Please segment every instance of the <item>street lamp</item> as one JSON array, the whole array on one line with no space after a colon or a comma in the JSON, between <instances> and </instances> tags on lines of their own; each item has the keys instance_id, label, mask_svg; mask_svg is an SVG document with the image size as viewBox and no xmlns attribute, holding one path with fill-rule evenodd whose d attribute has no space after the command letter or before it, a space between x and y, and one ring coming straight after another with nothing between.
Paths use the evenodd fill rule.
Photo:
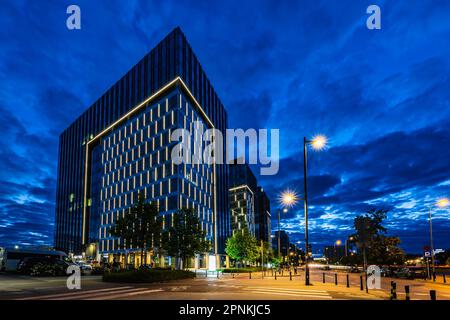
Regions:
<instances>
[{"instance_id":1,"label":"street lamp","mask_svg":"<svg viewBox=\"0 0 450 320\"><path fill-rule=\"evenodd\" d=\"M307 147L309 143L314 150L323 150L326 146L327 142L327 138L322 135L316 135L312 140L308 140L304 137L303 143L304 163L304 204L305 226L305 246L306 250L305 251L306 255L305 266L305 285L310 285L310 278L308 262L309 258L309 250L308 227L308 203L307 180Z\"/></svg>"},{"instance_id":2,"label":"street lamp","mask_svg":"<svg viewBox=\"0 0 450 320\"><path fill-rule=\"evenodd\" d=\"M432 263L432 274L434 277L435 271L435 260L434 247L433 240L432 221L432 206L429 206L429 220L430 240L430 244ZM449 199L447 198L442 198L437 201L436 204L438 207L443 208L447 207L450 203Z\"/></svg>"},{"instance_id":3,"label":"street lamp","mask_svg":"<svg viewBox=\"0 0 450 320\"><path fill-rule=\"evenodd\" d=\"M349 241L353 241L354 240L353 236L348 237L345 241L345 256L348 256L348 243Z\"/></svg>"},{"instance_id":4,"label":"street lamp","mask_svg":"<svg viewBox=\"0 0 450 320\"><path fill-rule=\"evenodd\" d=\"M295 191L288 189L284 191L279 195L279 200L280 204L285 208L282 209L283 213L287 213L289 208L293 207L297 201L298 197ZM281 250L280 229L280 222L281 208L279 208L278 211L278 258L282 257L281 256Z\"/></svg>"}]
</instances>

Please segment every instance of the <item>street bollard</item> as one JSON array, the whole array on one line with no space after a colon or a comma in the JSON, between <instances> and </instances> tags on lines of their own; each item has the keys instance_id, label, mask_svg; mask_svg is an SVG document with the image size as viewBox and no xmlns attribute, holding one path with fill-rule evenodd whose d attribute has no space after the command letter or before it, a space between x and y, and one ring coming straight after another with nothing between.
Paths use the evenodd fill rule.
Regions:
<instances>
[{"instance_id":1,"label":"street bollard","mask_svg":"<svg viewBox=\"0 0 450 320\"><path fill-rule=\"evenodd\" d=\"M443 274L443 283L446 283L446 276L447 275Z\"/></svg>"},{"instance_id":2,"label":"street bollard","mask_svg":"<svg viewBox=\"0 0 450 320\"><path fill-rule=\"evenodd\" d=\"M397 284L393 281L391 281L391 291L390 300L397 300L396 285Z\"/></svg>"},{"instance_id":3,"label":"street bollard","mask_svg":"<svg viewBox=\"0 0 450 320\"><path fill-rule=\"evenodd\" d=\"M436 274L437 273L433 272L433 281L436 282Z\"/></svg>"},{"instance_id":4,"label":"street bollard","mask_svg":"<svg viewBox=\"0 0 450 320\"><path fill-rule=\"evenodd\" d=\"M219 271L217 269L216 274L217 272L217 278L219 278Z\"/></svg>"},{"instance_id":5,"label":"street bollard","mask_svg":"<svg viewBox=\"0 0 450 320\"><path fill-rule=\"evenodd\" d=\"M350 287L349 276L347 273L346 278L346 285L348 289Z\"/></svg>"},{"instance_id":6,"label":"street bollard","mask_svg":"<svg viewBox=\"0 0 450 320\"><path fill-rule=\"evenodd\" d=\"M326 282L325 273L323 273L323 283L325 283Z\"/></svg>"},{"instance_id":7,"label":"street bollard","mask_svg":"<svg viewBox=\"0 0 450 320\"><path fill-rule=\"evenodd\" d=\"M405 300L410 300L410 287L411 286L407 285L405 287Z\"/></svg>"},{"instance_id":8,"label":"street bollard","mask_svg":"<svg viewBox=\"0 0 450 320\"><path fill-rule=\"evenodd\" d=\"M249 273L249 279L251 279L251 270Z\"/></svg>"},{"instance_id":9,"label":"street bollard","mask_svg":"<svg viewBox=\"0 0 450 320\"><path fill-rule=\"evenodd\" d=\"M275 272L274 276L275 274L275 280L277 280L277 273Z\"/></svg>"},{"instance_id":10,"label":"street bollard","mask_svg":"<svg viewBox=\"0 0 450 320\"><path fill-rule=\"evenodd\" d=\"M292 272L290 270L289 274L291 282L292 280Z\"/></svg>"},{"instance_id":11,"label":"street bollard","mask_svg":"<svg viewBox=\"0 0 450 320\"><path fill-rule=\"evenodd\" d=\"M360 278L360 290L363 291L364 290L363 285L363 277L361 273Z\"/></svg>"},{"instance_id":12,"label":"street bollard","mask_svg":"<svg viewBox=\"0 0 450 320\"><path fill-rule=\"evenodd\" d=\"M436 299L436 291L434 290L430 290L430 296L431 300L435 301Z\"/></svg>"},{"instance_id":13,"label":"street bollard","mask_svg":"<svg viewBox=\"0 0 450 320\"><path fill-rule=\"evenodd\" d=\"M335 285L338 285L338 276L336 272L335 275Z\"/></svg>"}]
</instances>

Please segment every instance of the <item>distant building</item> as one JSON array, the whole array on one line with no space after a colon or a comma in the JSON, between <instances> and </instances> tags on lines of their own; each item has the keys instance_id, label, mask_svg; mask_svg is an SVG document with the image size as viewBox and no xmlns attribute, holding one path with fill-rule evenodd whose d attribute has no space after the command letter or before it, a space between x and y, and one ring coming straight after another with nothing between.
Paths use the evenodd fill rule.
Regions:
<instances>
[{"instance_id":1,"label":"distant building","mask_svg":"<svg viewBox=\"0 0 450 320\"><path fill-rule=\"evenodd\" d=\"M263 188L258 186L255 197L255 229L256 233L255 235L258 241L262 240L269 243L271 232L271 216L270 201L267 195L264 191Z\"/></svg>"},{"instance_id":2,"label":"distant building","mask_svg":"<svg viewBox=\"0 0 450 320\"><path fill-rule=\"evenodd\" d=\"M231 227L233 234L246 228L247 228L252 235L256 235L255 220L255 197L257 190L257 182L255 177L250 168L247 164L230 164L229 169L229 197L231 216Z\"/></svg>"},{"instance_id":3,"label":"distant building","mask_svg":"<svg viewBox=\"0 0 450 320\"><path fill-rule=\"evenodd\" d=\"M274 236L272 239L272 245L274 252L275 255L279 254L278 253L278 234L280 234L280 252L281 256L287 256L289 253L289 238L288 234L284 231L275 231Z\"/></svg>"}]
</instances>

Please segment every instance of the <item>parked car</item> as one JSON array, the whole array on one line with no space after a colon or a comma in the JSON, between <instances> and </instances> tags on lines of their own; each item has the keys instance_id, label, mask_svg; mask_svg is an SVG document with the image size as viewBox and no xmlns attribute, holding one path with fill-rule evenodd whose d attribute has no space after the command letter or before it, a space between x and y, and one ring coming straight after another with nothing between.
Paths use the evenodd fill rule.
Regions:
<instances>
[{"instance_id":1,"label":"parked car","mask_svg":"<svg viewBox=\"0 0 450 320\"><path fill-rule=\"evenodd\" d=\"M49 266L54 267L55 272L59 275L65 275L67 269L72 263L68 261L57 258L58 257L49 256L47 257L26 257L21 260L18 265L17 271L22 274L30 275L36 266Z\"/></svg>"},{"instance_id":2,"label":"parked car","mask_svg":"<svg viewBox=\"0 0 450 320\"><path fill-rule=\"evenodd\" d=\"M381 267L380 270L381 276L384 277L392 277L394 274L394 270L392 268L388 267Z\"/></svg>"},{"instance_id":3,"label":"parked car","mask_svg":"<svg viewBox=\"0 0 450 320\"><path fill-rule=\"evenodd\" d=\"M414 279L426 279L427 276L425 270L422 268L409 268L411 275L413 278Z\"/></svg>"},{"instance_id":4,"label":"parked car","mask_svg":"<svg viewBox=\"0 0 450 320\"><path fill-rule=\"evenodd\" d=\"M349 270L350 273L358 273L362 271L357 267L356 266L352 266Z\"/></svg>"},{"instance_id":5,"label":"parked car","mask_svg":"<svg viewBox=\"0 0 450 320\"><path fill-rule=\"evenodd\" d=\"M406 268L401 268L393 272L394 277L406 279L413 279L415 278L414 273L412 273L410 269Z\"/></svg>"},{"instance_id":6,"label":"parked car","mask_svg":"<svg viewBox=\"0 0 450 320\"><path fill-rule=\"evenodd\" d=\"M84 275L88 275L92 274L93 267L91 265L84 261L79 261L76 263L80 268L81 274Z\"/></svg>"}]
</instances>

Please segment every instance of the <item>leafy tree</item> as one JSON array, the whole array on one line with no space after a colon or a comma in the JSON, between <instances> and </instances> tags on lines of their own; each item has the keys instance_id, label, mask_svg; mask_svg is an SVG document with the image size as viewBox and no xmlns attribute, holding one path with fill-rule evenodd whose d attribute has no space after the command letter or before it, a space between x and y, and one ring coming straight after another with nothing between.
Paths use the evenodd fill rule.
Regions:
<instances>
[{"instance_id":1,"label":"leafy tree","mask_svg":"<svg viewBox=\"0 0 450 320\"><path fill-rule=\"evenodd\" d=\"M129 248L132 246L141 249L141 266L145 263L148 249L152 249L155 253L155 248L159 245L162 228L162 217L159 216L159 211L157 205L154 203L146 203L143 195L139 192L137 204L130 208L128 213L123 216L118 218L114 226L113 225L110 229L111 236L122 238L121 247L124 248Z\"/></svg>"},{"instance_id":2,"label":"leafy tree","mask_svg":"<svg viewBox=\"0 0 450 320\"><path fill-rule=\"evenodd\" d=\"M406 256L403 250L398 247L400 243L400 239L397 237L389 237L382 235L378 235L370 242L370 249L368 255L368 261L372 264L383 265L381 264L395 265L399 265L404 263L406 259Z\"/></svg>"},{"instance_id":3,"label":"leafy tree","mask_svg":"<svg viewBox=\"0 0 450 320\"><path fill-rule=\"evenodd\" d=\"M442 252L438 252L440 253L435 254L435 258L438 264L442 264L443 265L445 264L449 265L450 263L450 250L448 249Z\"/></svg>"},{"instance_id":4,"label":"leafy tree","mask_svg":"<svg viewBox=\"0 0 450 320\"><path fill-rule=\"evenodd\" d=\"M384 235L388 230L382 225L383 221L387 216L388 211L381 209L370 209L363 215L357 216L354 220L354 225L356 233L352 235L357 246L362 253L362 260L360 256L347 257L345 261L352 264L362 261L365 269L369 261L372 264L400 264L404 262L406 257L404 252L398 246L401 240L397 237L388 237Z\"/></svg>"},{"instance_id":5,"label":"leafy tree","mask_svg":"<svg viewBox=\"0 0 450 320\"><path fill-rule=\"evenodd\" d=\"M226 247L225 251L230 257L232 259L242 263L246 261L249 262L254 262L260 255L260 249L257 242L256 238L250 234L247 228L244 228L241 232L237 232L231 237L227 239L226 243Z\"/></svg>"},{"instance_id":6,"label":"leafy tree","mask_svg":"<svg viewBox=\"0 0 450 320\"><path fill-rule=\"evenodd\" d=\"M183 208L173 215L172 221L169 227L165 229L162 235L162 247L167 253L169 255L177 258L177 269L183 269L183 263L197 254L209 251L211 246L210 242L206 238L206 232L201 229L200 221L199 219L192 209Z\"/></svg>"},{"instance_id":7,"label":"leafy tree","mask_svg":"<svg viewBox=\"0 0 450 320\"><path fill-rule=\"evenodd\" d=\"M268 242L263 242L263 248L262 253L263 251L263 256L261 256L261 242L259 242L259 246L257 241L259 255L258 256L256 260L256 262L260 263L261 265L262 263L266 264L272 261L274 257L274 255L272 247L270 243ZM263 258L263 260L260 259Z\"/></svg>"}]
</instances>

